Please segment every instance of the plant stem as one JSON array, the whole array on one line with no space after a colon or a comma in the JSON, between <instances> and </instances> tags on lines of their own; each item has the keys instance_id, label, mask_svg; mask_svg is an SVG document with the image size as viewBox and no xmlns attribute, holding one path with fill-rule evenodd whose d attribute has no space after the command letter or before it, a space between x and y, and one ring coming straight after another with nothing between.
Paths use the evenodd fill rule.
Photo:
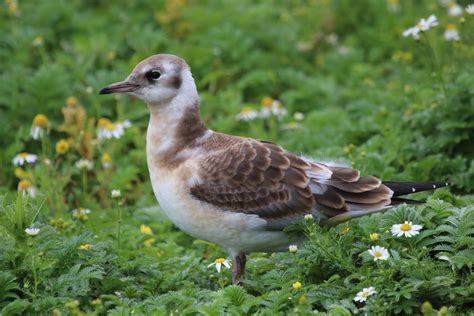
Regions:
<instances>
[{"instance_id":1,"label":"plant stem","mask_svg":"<svg viewBox=\"0 0 474 316\"><path fill-rule=\"evenodd\" d=\"M439 62L434 50L429 40L427 35L424 33L422 33L426 41L428 49L429 52L432 57L432 71L438 74L439 80L446 104L448 103L448 95L445 82L443 73L440 62Z\"/></svg>"},{"instance_id":2,"label":"plant stem","mask_svg":"<svg viewBox=\"0 0 474 316\"><path fill-rule=\"evenodd\" d=\"M83 194L86 194L87 190L87 173L86 169L83 169L82 174L82 180Z\"/></svg>"},{"instance_id":3,"label":"plant stem","mask_svg":"<svg viewBox=\"0 0 474 316\"><path fill-rule=\"evenodd\" d=\"M33 237L33 249L32 262L32 266L34 281L34 286L33 301L33 305L36 305L36 301L38 285L38 281L36 267L36 244L34 240L35 237Z\"/></svg>"},{"instance_id":4,"label":"plant stem","mask_svg":"<svg viewBox=\"0 0 474 316\"><path fill-rule=\"evenodd\" d=\"M42 153L43 159L46 159L47 155L46 154L46 140L45 133L43 133L40 138L41 140Z\"/></svg>"},{"instance_id":5,"label":"plant stem","mask_svg":"<svg viewBox=\"0 0 474 316\"><path fill-rule=\"evenodd\" d=\"M116 235L117 239L117 253L120 257L121 239L121 233L122 215L122 211L119 203L117 199L116 203L117 215L117 231Z\"/></svg>"}]
</instances>

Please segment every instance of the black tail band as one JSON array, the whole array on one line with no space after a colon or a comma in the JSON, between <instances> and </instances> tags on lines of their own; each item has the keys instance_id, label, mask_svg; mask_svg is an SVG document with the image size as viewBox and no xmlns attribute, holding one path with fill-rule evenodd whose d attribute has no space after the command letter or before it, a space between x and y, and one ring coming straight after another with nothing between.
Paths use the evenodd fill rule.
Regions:
<instances>
[{"instance_id":1,"label":"black tail band","mask_svg":"<svg viewBox=\"0 0 474 316\"><path fill-rule=\"evenodd\" d=\"M448 182L402 182L388 181L384 181L383 184L390 188L394 192L393 197L402 196L408 194L440 188L446 187L450 185Z\"/></svg>"}]
</instances>

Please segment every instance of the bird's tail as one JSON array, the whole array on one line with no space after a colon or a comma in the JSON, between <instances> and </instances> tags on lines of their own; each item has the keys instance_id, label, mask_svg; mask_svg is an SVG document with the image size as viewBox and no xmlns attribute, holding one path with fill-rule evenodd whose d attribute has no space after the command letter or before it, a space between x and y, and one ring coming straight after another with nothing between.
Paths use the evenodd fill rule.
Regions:
<instances>
[{"instance_id":1,"label":"bird's tail","mask_svg":"<svg viewBox=\"0 0 474 316\"><path fill-rule=\"evenodd\" d=\"M393 191L393 197L396 197L418 192L437 189L438 188L446 187L450 185L448 182L401 182L387 181L383 181L383 184L389 188Z\"/></svg>"},{"instance_id":2,"label":"bird's tail","mask_svg":"<svg viewBox=\"0 0 474 316\"><path fill-rule=\"evenodd\" d=\"M404 195L446 187L451 184L447 182L406 182L384 181L381 183L393 191L393 197L389 200L390 203L378 208L358 209L351 210L330 218L324 221L324 224L328 226L333 226L354 218L355 218L385 210L391 207L406 204L420 204L424 203L421 201L403 198L399 197Z\"/></svg>"}]
</instances>

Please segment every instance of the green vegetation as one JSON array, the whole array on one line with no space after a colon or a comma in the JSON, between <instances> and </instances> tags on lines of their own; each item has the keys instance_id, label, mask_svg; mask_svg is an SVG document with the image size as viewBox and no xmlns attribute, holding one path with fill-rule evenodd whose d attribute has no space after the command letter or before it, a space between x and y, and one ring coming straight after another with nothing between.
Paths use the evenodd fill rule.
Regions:
<instances>
[{"instance_id":1,"label":"green vegetation","mask_svg":"<svg viewBox=\"0 0 474 316\"><path fill-rule=\"evenodd\" d=\"M259 314L263 315L286 314L403 314L450 315L474 313L474 195L474 123L474 16L463 9L460 15L435 1L266 1L256 4L252 1L91 1L69 0L33 1L7 0L1 4L0 39L0 305L1 315L66 315ZM306 221L293 228L305 230L309 240L295 252L250 255L245 287L230 286L230 270L223 268L219 274L210 264L227 253L216 245L184 235L163 216L153 196L146 166L145 143L148 110L141 101L124 96L98 97L99 88L124 78L138 61L154 53L178 54L189 62L202 97L202 116L213 130L276 141L289 150L319 159L343 161L363 171L388 180L436 180L453 182L452 188L412 196L429 201L424 205L404 206L327 229ZM438 18L438 25L420 33L419 40L401 33L432 13ZM393 236L389 229L406 221L424 226L418 235L410 238ZM236 119L250 113L260 113L278 100L288 114L245 120ZM390 258L376 261L367 250L376 244L389 250ZM11 161L21 152L37 155L37 161L16 166ZM353 301L358 292L373 286L376 292L364 302ZM446 40L445 30L458 31L459 40ZM36 237L24 232L29 227L40 228ZM111 190L121 190L121 197L111 197ZM16 161L33 158L20 154ZM32 135L32 121L38 129Z\"/></svg>"}]
</instances>

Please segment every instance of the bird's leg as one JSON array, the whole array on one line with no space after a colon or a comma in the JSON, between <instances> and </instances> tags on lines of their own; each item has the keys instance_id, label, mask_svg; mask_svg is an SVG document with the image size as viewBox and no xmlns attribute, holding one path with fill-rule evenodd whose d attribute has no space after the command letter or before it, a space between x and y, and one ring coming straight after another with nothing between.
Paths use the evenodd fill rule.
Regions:
<instances>
[{"instance_id":1,"label":"bird's leg","mask_svg":"<svg viewBox=\"0 0 474 316\"><path fill-rule=\"evenodd\" d=\"M232 272L233 278L233 284L237 284L242 285L242 278L245 272L246 257L247 256L243 253L235 255L234 257L234 261L233 274Z\"/></svg>"}]
</instances>

